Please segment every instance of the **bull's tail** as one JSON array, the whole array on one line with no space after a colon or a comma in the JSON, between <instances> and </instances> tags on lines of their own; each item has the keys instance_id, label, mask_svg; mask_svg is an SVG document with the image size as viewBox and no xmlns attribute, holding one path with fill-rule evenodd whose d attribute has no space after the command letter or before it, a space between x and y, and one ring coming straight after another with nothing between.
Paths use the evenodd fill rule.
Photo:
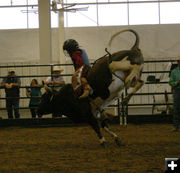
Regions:
<instances>
[{"instance_id":1,"label":"bull's tail","mask_svg":"<svg viewBox=\"0 0 180 173\"><path fill-rule=\"evenodd\" d=\"M131 50L134 49L139 48L139 37L136 31L135 31L131 29L125 29L127 30L123 30L118 32L114 34L113 34L108 43L108 47L110 48L113 40L114 40L115 37L124 32L131 32L135 35L136 39L136 40L134 44L131 49Z\"/></svg>"}]
</instances>

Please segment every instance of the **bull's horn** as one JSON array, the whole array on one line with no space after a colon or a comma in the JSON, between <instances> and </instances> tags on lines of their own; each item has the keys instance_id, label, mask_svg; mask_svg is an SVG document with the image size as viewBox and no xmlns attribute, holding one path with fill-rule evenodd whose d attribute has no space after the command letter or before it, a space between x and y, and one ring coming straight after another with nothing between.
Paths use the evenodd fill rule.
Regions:
<instances>
[{"instance_id":1,"label":"bull's horn","mask_svg":"<svg viewBox=\"0 0 180 173\"><path fill-rule=\"evenodd\" d=\"M44 87L44 88L48 93L49 91L52 92L52 89L45 84Z\"/></svg>"}]
</instances>

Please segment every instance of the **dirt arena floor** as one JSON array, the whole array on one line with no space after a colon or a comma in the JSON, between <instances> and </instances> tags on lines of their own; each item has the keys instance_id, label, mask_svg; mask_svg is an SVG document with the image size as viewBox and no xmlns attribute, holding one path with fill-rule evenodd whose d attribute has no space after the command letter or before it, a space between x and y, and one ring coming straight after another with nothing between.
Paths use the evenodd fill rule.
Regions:
<instances>
[{"instance_id":1,"label":"dirt arena floor","mask_svg":"<svg viewBox=\"0 0 180 173\"><path fill-rule=\"evenodd\" d=\"M165 158L172 158L180 157L180 132L171 132L172 125L168 124L157 124L135 125L130 125L127 127L121 127L118 125L111 125L112 129L120 136L123 142L124 146L118 147L112 139L107 134L103 133L107 140L108 144L107 148L102 148L99 144L99 142L93 130L89 126L73 127L59 127L37 128L26 128L18 127L0 128L0 173L163 173L165 169L164 163Z\"/></svg>"}]
</instances>

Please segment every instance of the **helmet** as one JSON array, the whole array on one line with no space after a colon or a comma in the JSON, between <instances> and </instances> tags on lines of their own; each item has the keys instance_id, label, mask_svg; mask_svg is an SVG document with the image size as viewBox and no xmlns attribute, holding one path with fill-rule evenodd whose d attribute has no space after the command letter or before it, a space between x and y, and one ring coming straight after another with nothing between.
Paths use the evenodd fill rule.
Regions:
<instances>
[{"instance_id":1,"label":"helmet","mask_svg":"<svg viewBox=\"0 0 180 173\"><path fill-rule=\"evenodd\" d=\"M65 50L69 52L71 52L77 50L79 47L79 45L77 41L73 39L69 39L65 41L63 45L63 50Z\"/></svg>"}]
</instances>

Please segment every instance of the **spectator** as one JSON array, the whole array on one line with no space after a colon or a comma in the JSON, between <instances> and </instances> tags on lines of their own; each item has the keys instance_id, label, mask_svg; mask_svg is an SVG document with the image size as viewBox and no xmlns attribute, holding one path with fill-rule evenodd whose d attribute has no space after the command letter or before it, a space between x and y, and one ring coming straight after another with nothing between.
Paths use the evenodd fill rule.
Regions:
<instances>
[{"instance_id":1,"label":"spectator","mask_svg":"<svg viewBox=\"0 0 180 173\"><path fill-rule=\"evenodd\" d=\"M65 82L63 78L63 76L61 76L61 72L64 70L60 69L60 68L59 66L55 66L53 67L52 76L47 78L45 84L50 85L48 86L52 86L53 90L58 91L62 88L61 87L65 84ZM53 113L52 116L54 118L62 116L58 114L56 114L58 113Z\"/></svg>"},{"instance_id":2,"label":"spectator","mask_svg":"<svg viewBox=\"0 0 180 173\"><path fill-rule=\"evenodd\" d=\"M6 108L8 113L8 117L9 119L13 119L13 108L14 110L15 118L20 118L19 109L19 105L20 89L21 81L19 77L15 74L15 70L13 69L9 69L8 71L8 75L2 80L1 85L3 87L5 87L6 99Z\"/></svg>"},{"instance_id":3,"label":"spectator","mask_svg":"<svg viewBox=\"0 0 180 173\"><path fill-rule=\"evenodd\" d=\"M173 124L174 126L173 131L178 131L180 126L180 56L178 56L177 59L178 66L172 70L172 71L170 75L170 79L169 84L172 86L173 90L173 100L174 104L173 105L174 109Z\"/></svg>"},{"instance_id":4,"label":"spectator","mask_svg":"<svg viewBox=\"0 0 180 173\"><path fill-rule=\"evenodd\" d=\"M26 89L26 94L29 98L30 96L30 99L29 106L32 117L32 118L36 118L37 112L36 114L36 110L38 106L40 103L40 98L37 97L41 97L42 93L41 92L41 87L42 85L37 83L39 82L35 79L33 79L30 84L30 89L26 88L27 90Z\"/></svg>"},{"instance_id":5,"label":"spectator","mask_svg":"<svg viewBox=\"0 0 180 173\"><path fill-rule=\"evenodd\" d=\"M45 83L48 85L52 86L54 90L59 91L61 88L65 83L63 77L62 78L61 73L63 70L59 68L61 67L56 66L53 67L52 76L47 78Z\"/></svg>"}]
</instances>

